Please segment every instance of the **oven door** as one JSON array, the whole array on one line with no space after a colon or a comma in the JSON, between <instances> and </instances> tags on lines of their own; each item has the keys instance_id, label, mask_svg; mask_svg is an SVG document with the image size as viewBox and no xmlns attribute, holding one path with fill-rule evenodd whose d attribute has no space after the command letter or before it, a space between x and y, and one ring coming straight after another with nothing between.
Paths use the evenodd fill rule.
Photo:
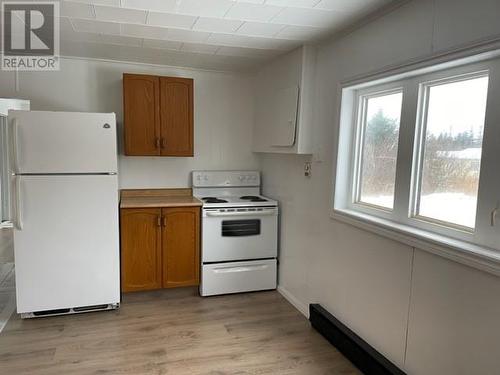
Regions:
<instances>
[{"instance_id":1,"label":"oven door","mask_svg":"<svg viewBox=\"0 0 500 375\"><path fill-rule=\"evenodd\" d=\"M250 208L218 209L203 209L202 246L202 257L203 263L242 260L273 258L277 256L278 207L254 207Z\"/></svg>"}]
</instances>

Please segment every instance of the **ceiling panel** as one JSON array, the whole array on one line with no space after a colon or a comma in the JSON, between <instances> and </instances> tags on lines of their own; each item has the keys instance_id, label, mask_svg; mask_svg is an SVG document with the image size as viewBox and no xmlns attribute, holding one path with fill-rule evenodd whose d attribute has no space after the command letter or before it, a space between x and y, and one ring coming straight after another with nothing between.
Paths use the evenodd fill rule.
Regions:
<instances>
[{"instance_id":1,"label":"ceiling panel","mask_svg":"<svg viewBox=\"0 0 500 375\"><path fill-rule=\"evenodd\" d=\"M214 54L221 47L207 44L189 43L183 43L181 48L180 50L182 51L195 53Z\"/></svg>"},{"instance_id":2,"label":"ceiling panel","mask_svg":"<svg viewBox=\"0 0 500 375\"><path fill-rule=\"evenodd\" d=\"M194 30L205 31L209 32L222 33L231 33L237 30L243 23L243 21L237 20L233 20L217 18L199 17L193 27Z\"/></svg>"},{"instance_id":3,"label":"ceiling panel","mask_svg":"<svg viewBox=\"0 0 500 375\"><path fill-rule=\"evenodd\" d=\"M177 1L176 10L177 13L194 15L198 16L209 17L223 17L230 8L234 5L234 1L230 0L181 0Z\"/></svg>"},{"instance_id":4,"label":"ceiling panel","mask_svg":"<svg viewBox=\"0 0 500 375\"><path fill-rule=\"evenodd\" d=\"M75 31L82 32L98 33L113 34L120 34L120 24L116 23L106 22L94 20L75 19L71 19L72 24Z\"/></svg>"},{"instance_id":5,"label":"ceiling panel","mask_svg":"<svg viewBox=\"0 0 500 375\"><path fill-rule=\"evenodd\" d=\"M142 38L157 39L166 39L168 31L169 29L150 26L141 25L125 24L121 24L121 34L127 36Z\"/></svg>"},{"instance_id":6,"label":"ceiling panel","mask_svg":"<svg viewBox=\"0 0 500 375\"><path fill-rule=\"evenodd\" d=\"M191 29L193 25L196 21L197 17L193 16L176 14L156 12L149 12L147 19L147 24L149 25L165 27L176 28Z\"/></svg>"},{"instance_id":7,"label":"ceiling panel","mask_svg":"<svg viewBox=\"0 0 500 375\"><path fill-rule=\"evenodd\" d=\"M276 35L277 38L296 40L300 40L305 41L312 40L326 32L327 29L321 28L301 26L287 25L279 31Z\"/></svg>"},{"instance_id":8,"label":"ceiling panel","mask_svg":"<svg viewBox=\"0 0 500 375\"><path fill-rule=\"evenodd\" d=\"M90 19L95 18L92 10L92 6L90 4L77 2L65 1L61 3L60 10L60 15L63 16L70 17L83 18Z\"/></svg>"},{"instance_id":9,"label":"ceiling panel","mask_svg":"<svg viewBox=\"0 0 500 375\"><path fill-rule=\"evenodd\" d=\"M284 25L267 23L245 22L237 31L236 33L239 34L251 36L268 37L272 37L274 36L285 27Z\"/></svg>"},{"instance_id":10,"label":"ceiling panel","mask_svg":"<svg viewBox=\"0 0 500 375\"><path fill-rule=\"evenodd\" d=\"M174 13L176 8L176 0L121 0L122 7L127 8L141 9L151 11L163 12Z\"/></svg>"},{"instance_id":11,"label":"ceiling panel","mask_svg":"<svg viewBox=\"0 0 500 375\"><path fill-rule=\"evenodd\" d=\"M102 35L98 35L99 39L102 43L108 44L119 45L123 45L141 47L142 45L143 39L141 38L136 38L117 35L113 35L101 34Z\"/></svg>"},{"instance_id":12,"label":"ceiling panel","mask_svg":"<svg viewBox=\"0 0 500 375\"><path fill-rule=\"evenodd\" d=\"M264 4L275 5L285 7L300 7L311 8L318 4L319 0L266 0Z\"/></svg>"},{"instance_id":13,"label":"ceiling panel","mask_svg":"<svg viewBox=\"0 0 500 375\"><path fill-rule=\"evenodd\" d=\"M92 57L101 53L111 57L116 50L116 60L121 56L142 61L183 62L190 66L205 63L209 66L218 65L225 68L233 62L250 67L254 62L245 64L245 58L262 61L295 48L305 43L312 43L349 25L379 8L387 5L392 0L61 0L61 29L66 51L83 51L86 47L70 44L68 40L92 47Z\"/></svg>"},{"instance_id":14,"label":"ceiling panel","mask_svg":"<svg viewBox=\"0 0 500 375\"><path fill-rule=\"evenodd\" d=\"M268 5L263 5L248 3L235 3L233 7L226 13L225 17L228 18L249 21L263 22L267 22L275 16L285 8Z\"/></svg>"},{"instance_id":15,"label":"ceiling panel","mask_svg":"<svg viewBox=\"0 0 500 375\"><path fill-rule=\"evenodd\" d=\"M173 29L168 29L167 35L165 39L176 41L184 42L199 43L204 43L207 39L211 33L205 32L193 31L189 30Z\"/></svg>"},{"instance_id":16,"label":"ceiling panel","mask_svg":"<svg viewBox=\"0 0 500 375\"><path fill-rule=\"evenodd\" d=\"M182 42L164 40L152 39L144 39L143 42L143 47L155 49L179 50L182 46Z\"/></svg>"},{"instance_id":17,"label":"ceiling panel","mask_svg":"<svg viewBox=\"0 0 500 375\"><path fill-rule=\"evenodd\" d=\"M127 9L114 7L100 6L94 6L96 17L96 19L106 21L118 22L123 23L136 23L145 24L146 20L147 11L143 10Z\"/></svg>"},{"instance_id":18,"label":"ceiling panel","mask_svg":"<svg viewBox=\"0 0 500 375\"><path fill-rule=\"evenodd\" d=\"M81 3L94 4L103 5L120 7L120 0L76 0Z\"/></svg>"},{"instance_id":19,"label":"ceiling panel","mask_svg":"<svg viewBox=\"0 0 500 375\"><path fill-rule=\"evenodd\" d=\"M322 27L331 27L335 26L335 23L345 18L345 14L342 12L331 11L327 10L313 9L286 8L275 17L273 18L272 22L276 23L299 26Z\"/></svg>"}]
</instances>

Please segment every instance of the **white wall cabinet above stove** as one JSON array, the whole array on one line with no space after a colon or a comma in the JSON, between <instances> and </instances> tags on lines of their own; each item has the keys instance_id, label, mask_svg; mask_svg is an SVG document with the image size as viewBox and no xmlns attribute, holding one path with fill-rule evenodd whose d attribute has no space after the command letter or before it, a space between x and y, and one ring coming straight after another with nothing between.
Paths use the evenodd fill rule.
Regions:
<instances>
[{"instance_id":1,"label":"white wall cabinet above stove","mask_svg":"<svg viewBox=\"0 0 500 375\"><path fill-rule=\"evenodd\" d=\"M257 73L255 81L255 89L256 95L254 129L253 136L253 152L304 154L312 154L313 103L316 56L316 48L312 46L304 46L278 58Z\"/></svg>"}]
</instances>

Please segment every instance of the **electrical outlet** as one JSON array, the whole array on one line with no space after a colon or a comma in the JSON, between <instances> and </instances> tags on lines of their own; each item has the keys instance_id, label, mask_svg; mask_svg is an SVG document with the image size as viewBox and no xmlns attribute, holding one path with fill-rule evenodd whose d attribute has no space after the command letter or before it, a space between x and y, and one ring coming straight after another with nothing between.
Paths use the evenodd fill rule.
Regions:
<instances>
[{"instance_id":1,"label":"electrical outlet","mask_svg":"<svg viewBox=\"0 0 500 375\"><path fill-rule=\"evenodd\" d=\"M304 167L304 176L307 177L311 177L311 162L305 162Z\"/></svg>"}]
</instances>

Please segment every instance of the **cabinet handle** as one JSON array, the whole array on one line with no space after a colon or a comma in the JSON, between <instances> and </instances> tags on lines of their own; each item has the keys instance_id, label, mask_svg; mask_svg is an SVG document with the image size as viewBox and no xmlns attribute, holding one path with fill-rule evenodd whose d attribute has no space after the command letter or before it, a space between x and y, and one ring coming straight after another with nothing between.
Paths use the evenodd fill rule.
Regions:
<instances>
[{"instance_id":1,"label":"cabinet handle","mask_svg":"<svg viewBox=\"0 0 500 375\"><path fill-rule=\"evenodd\" d=\"M167 225L167 218L168 217L164 216L162 218L162 224L165 228Z\"/></svg>"},{"instance_id":2,"label":"cabinet handle","mask_svg":"<svg viewBox=\"0 0 500 375\"><path fill-rule=\"evenodd\" d=\"M155 138L155 144L156 148L160 148L161 146L161 141L159 137Z\"/></svg>"},{"instance_id":3,"label":"cabinet handle","mask_svg":"<svg viewBox=\"0 0 500 375\"><path fill-rule=\"evenodd\" d=\"M165 147L166 143L164 138L162 137L160 140L160 146L163 150Z\"/></svg>"},{"instance_id":4,"label":"cabinet handle","mask_svg":"<svg viewBox=\"0 0 500 375\"><path fill-rule=\"evenodd\" d=\"M160 227L162 226L162 218L161 216L157 216L157 226Z\"/></svg>"}]
</instances>

